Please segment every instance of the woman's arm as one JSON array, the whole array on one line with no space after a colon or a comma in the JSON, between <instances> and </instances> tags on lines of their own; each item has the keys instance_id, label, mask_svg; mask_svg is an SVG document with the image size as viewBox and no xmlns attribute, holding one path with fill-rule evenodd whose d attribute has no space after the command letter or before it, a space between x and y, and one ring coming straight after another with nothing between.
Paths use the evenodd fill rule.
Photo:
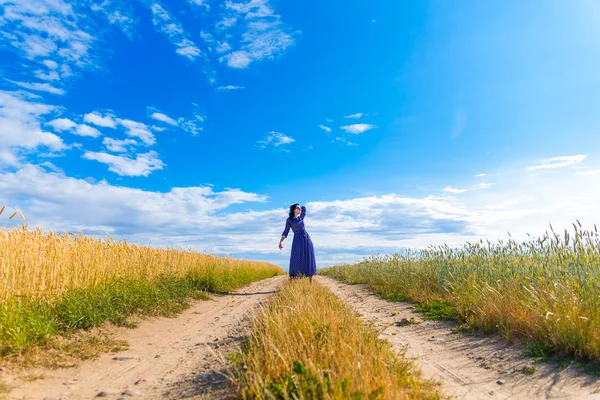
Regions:
<instances>
[{"instance_id":1,"label":"woman's arm","mask_svg":"<svg viewBox=\"0 0 600 400\"><path fill-rule=\"evenodd\" d=\"M278 248L281 249L283 248L282 243L289 233L289 231L291 227L289 220L289 218L286 222L286 225L281 237Z\"/></svg>"},{"instance_id":2,"label":"woman's arm","mask_svg":"<svg viewBox=\"0 0 600 400\"><path fill-rule=\"evenodd\" d=\"M301 208L301 214L300 216L303 220L306 215L306 208L307 207L303 206Z\"/></svg>"},{"instance_id":3,"label":"woman's arm","mask_svg":"<svg viewBox=\"0 0 600 400\"><path fill-rule=\"evenodd\" d=\"M279 243L279 246L278 246L280 250L283 248L282 244L284 240L287 237L282 235Z\"/></svg>"}]
</instances>

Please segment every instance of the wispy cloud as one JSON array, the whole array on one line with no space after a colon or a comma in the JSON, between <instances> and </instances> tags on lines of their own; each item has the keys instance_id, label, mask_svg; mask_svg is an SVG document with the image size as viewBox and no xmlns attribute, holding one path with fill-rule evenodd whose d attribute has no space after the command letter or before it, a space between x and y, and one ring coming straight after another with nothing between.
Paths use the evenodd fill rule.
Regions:
<instances>
[{"instance_id":1,"label":"wispy cloud","mask_svg":"<svg viewBox=\"0 0 600 400\"><path fill-rule=\"evenodd\" d=\"M98 161L98 162L106 164L109 166L109 170L121 176L131 176L129 177L142 176L147 177L153 170L161 170L165 165L158 157L158 155L154 150L143 154L139 154L134 158L130 158L126 156L116 155L100 152L91 152L87 151L83 156L85 159Z\"/></svg>"},{"instance_id":2,"label":"wispy cloud","mask_svg":"<svg viewBox=\"0 0 600 400\"><path fill-rule=\"evenodd\" d=\"M168 124L176 126L178 125L177 121L176 121L165 114L159 112L155 112L151 114L151 118L155 119L156 120L164 122Z\"/></svg>"},{"instance_id":3,"label":"wispy cloud","mask_svg":"<svg viewBox=\"0 0 600 400\"><path fill-rule=\"evenodd\" d=\"M146 124L139 122L127 119L116 118L116 122L120 125L124 127L127 135L131 137L140 139L145 145L149 146L155 144L155 137Z\"/></svg>"},{"instance_id":4,"label":"wispy cloud","mask_svg":"<svg viewBox=\"0 0 600 400\"><path fill-rule=\"evenodd\" d=\"M103 144L106 148L106 149L110 151L119 153L120 152L128 152L132 148L138 145L137 141L130 139L126 139L122 140L106 137L103 140Z\"/></svg>"},{"instance_id":5,"label":"wispy cloud","mask_svg":"<svg viewBox=\"0 0 600 400\"><path fill-rule=\"evenodd\" d=\"M220 53L228 52L232 48L230 44L226 41L218 43L218 44L216 48L216 51Z\"/></svg>"},{"instance_id":6,"label":"wispy cloud","mask_svg":"<svg viewBox=\"0 0 600 400\"><path fill-rule=\"evenodd\" d=\"M36 91L41 91L59 95L64 95L65 93L64 89L57 88L47 83L31 82L24 82L8 80L10 82L18 86L28 89Z\"/></svg>"},{"instance_id":7,"label":"wispy cloud","mask_svg":"<svg viewBox=\"0 0 600 400\"><path fill-rule=\"evenodd\" d=\"M445 192L456 194L464 193L470 191L467 189L460 189L449 186L446 186L444 189Z\"/></svg>"},{"instance_id":8,"label":"wispy cloud","mask_svg":"<svg viewBox=\"0 0 600 400\"><path fill-rule=\"evenodd\" d=\"M575 155L573 156L565 156L557 157L546 159L541 161L539 165L531 166L526 168L526 170L531 171L546 169L552 169L561 168L578 164L584 161L587 157L587 155Z\"/></svg>"},{"instance_id":9,"label":"wispy cloud","mask_svg":"<svg viewBox=\"0 0 600 400\"><path fill-rule=\"evenodd\" d=\"M132 32L133 21L121 2L106 0L100 3L82 2L59 0L10 0L2 2L2 12L0 12L0 45L13 51L21 56L20 65L20 75L31 75L47 83L41 83L29 81L16 83L28 89L58 94L64 94L65 79L75 75L79 70L98 68L99 43L104 40L104 36L109 30L101 25L101 19L89 18L90 6L92 11L106 16L109 24L118 26L124 31ZM54 82L53 86L46 82Z\"/></svg>"},{"instance_id":10,"label":"wispy cloud","mask_svg":"<svg viewBox=\"0 0 600 400\"><path fill-rule=\"evenodd\" d=\"M130 38L132 38L138 22L133 15L133 8L131 4L126 1L105 0L100 3L92 3L90 6L92 10L104 16L110 24L118 27L124 34Z\"/></svg>"},{"instance_id":11,"label":"wispy cloud","mask_svg":"<svg viewBox=\"0 0 600 400\"><path fill-rule=\"evenodd\" d=\"M253 62L268 59L273 59L282 54L293 45L295 32L291 32L281 21L281 16L275 13L267 0L252 0L245 3L239 3L227 0L225 4L226 14L216 26L218 32L222 31L225 35L229 34L228 29L239 23L243 31L239 41L239 45L232 47L232 51L220 58L221 61L226 62L229 67L240 69L246 68Z\"/></svg>"},{"instance_id":12,"label":"wispy cloud","mask_svg":"<svg viewBox=\"0 0 600 400\"><path fill-rule=\"evenodd\" d=\"M331 133L332 129L330 127L322 125L319 125L319 129L320 128L327 133Z\"/></svg>"},{"instance_id":13,"label":"wispy cloud","mask_svg":"<svg viewBox=\"0 0 600 400\"><path fill-rule=\"evenodd\" d=\"M345 144L349 146L358 146L358 143L352 142L348 140L344 137L336 137L336 138L331 141L334 142L340 142Z\"/></svg>"},{"instance_id":14,"label":"wispy cloud","mask_svg":"<svg viewBox=\"0 0 600 400\"><path fill-rule=\"evenodd\" d=\"M200 125L204 120L204 116L198 113L194 113L193 118L189 119L183 118L185 117L180 117L177 119L172 118L167 115L152 108L150 108L151 113L150 117L158 121L163 122L173 127L177 127L181 129L194 135L198 134L204 128ZM160 128L154 130L165 130Z\"/></svg>"},{"instance_id":15,"label":"wispy cloud","mask_svg":"<svg viewBox=\"0 0 600 400\"><path fill-rule=\"evenodd\" d=\"M476 175L475 176L479 178L487 176L486 175L485 173L481 173Z\"/></svg>"},{"instance_id":16,"label":"wispy cloud","mask_svg":"<svg viewBox=\"0 0 600 400\"><path fill-rule=\"evenodd\" d=\"M176 53L191 60L195 59L201 55L201 51L194 42L190 40L182 25L172 17L164 7L157 3L153 3L150 7L153 15L153 23L158 30L165 35L176 48Z\"/></svg>"},{"instance_id":17,"label":"wispy cloud","mask_svg":"<svg viewBox=\"0 0 600 400\"><path fill-rule=\"evenodd\" d=\"M98 126L112 128L116 128L116 122L113 116L109 114L103 115L98 112L90 112L92 113L85 114L83 118L85 122L91 123Z\"/></svg>"},{"instance_id":18,"label":"wispy cloud","mask_svg":"<svg viewBox=\"0 0 600 400\"><path fill-rule=\"evenodd\" d=\"M344 117L344 118L349 119L359 119L366 115L363 113L355 113L357 114L353 114L345 116Z\"/></svg>"},{"instance_id":19,"label":"wispy cloud","mask_svg":"<svg viewBox=\"0 0 600 400\"><path fill-rule=\"evenodd\" d=\"M190 4L193 4L198 6L202 6L206 8L207 10L210 9L210 5L208 4L207 0L188 0Z\"/></svg>"},{"instance_id":20,"label":"wispy cloud","mask_svg":"<svg viewBox=\"0 0 600 400\"><path fill-rule=\"evenodd\" d=\"M218 91L225 91L240 90L245 88L244 86L228 85L224 86L220 86L215 89Z\"/></svg>"},{"instance_id":21,"label":"wispy cloud","mask_svg":"<svg viewBox=\"0 0 600 400\"><path fill-rule=\"evenodd\" d=\"M371 124L366 124L363 123L359 124L355 124L343 126L340 128L350 134L360 134L365 132L376 128L376 126Z\"/></svg>"},{"instance_id":22,"label":"wispy cloud","mask_svg":"<svg viewBox=\"0 0 600 400\"><path fill-rule=\"evenodd\" d=\"M277 147L295 142L293 138L282 133L272 131L268 132L264 139L257 142L261 148L272 147Z\"/></svg>"}]
</instances>

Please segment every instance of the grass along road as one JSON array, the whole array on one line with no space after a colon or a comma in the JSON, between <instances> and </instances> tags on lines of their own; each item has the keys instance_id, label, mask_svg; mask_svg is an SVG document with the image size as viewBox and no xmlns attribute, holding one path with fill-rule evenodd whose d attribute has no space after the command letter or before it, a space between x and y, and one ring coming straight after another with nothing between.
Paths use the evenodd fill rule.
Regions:
<instances>
[{"instance_id":1,"label":"grass along road","mask_svg":"<svg viewBox=\"0 0 600 400\"><path fill-rule=\"evenodd\" d=\"M257 307L278 290L285 277L274 277L248 285L232 294L213 296L211 301L199 301L175 318L148 318L141 321L136 329L114 328L115 338L128 342L129 348L122 352L102 355L99 359L84 362L76 368L52 370L29 370L26 375L3 372L6 383L15 387L10 394L10 398L44 399L45 398L92 399L102 391L108 395L103 398L112 399L123 397L126 392L143 399L214 398L237 398L237 388L220 374L225 365L225 355L234 350L250 325L249 312ZM32 377L43 377L31 382L27 382Z\"/></svg>"},{"instance_id":2,"label":"grass along road","mask_svg":"<svg viewBox=\"0 0 600 400\"><path fill-rule=\"evenodd\" d=\"M415 307L409 303L385 301L373 294L366 285L347 285L329 277L318 276L317 281L326 286L353 308L365 320L373 323L379 331L379 337L388 340L399 353L407 348L407 356L415 357L422 370L424 377L441 381L443 392L460 399L542 399L551 398L574 399L600 399L600 378L586 374L574 364L564 369L552 364L535 363L532 358L522 356L523 346L516 344L510 345L498 335L470 335L455 332L458 323L425 320L415 313ZM404 319L416 322L402 327L395 324Z\"/></svg>"}]
</instances>

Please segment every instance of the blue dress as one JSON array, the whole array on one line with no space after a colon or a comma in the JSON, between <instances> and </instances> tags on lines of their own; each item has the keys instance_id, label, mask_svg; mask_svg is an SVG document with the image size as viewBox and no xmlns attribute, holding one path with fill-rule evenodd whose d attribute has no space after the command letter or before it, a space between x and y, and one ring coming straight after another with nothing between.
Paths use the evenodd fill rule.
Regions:
<instances>
[{"instance_id":1,"label":"blue dress","mask_svg":"<svg viewBox=\"0 0 600 400\"><path fill-rule=\"evenodd\" d=\"M282 236L287 236L291 227L294 234L291 251L289 267L289 274L291 277L302 276L312 276L316 274L316 262L313 243L305 228L304 219L306 215L306 208L302 206L300 216L292 219L288 218Z\"/></svg>"}]
</instances>

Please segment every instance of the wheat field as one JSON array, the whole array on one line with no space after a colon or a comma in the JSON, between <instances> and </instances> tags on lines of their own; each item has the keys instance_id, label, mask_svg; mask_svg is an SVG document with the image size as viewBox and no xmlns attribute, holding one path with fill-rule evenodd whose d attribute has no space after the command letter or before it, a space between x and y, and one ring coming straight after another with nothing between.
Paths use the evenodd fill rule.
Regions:
<instances>
[{"instance_id":1,"label":"wheat field","mask_svg":"<svg viewBox=\"0 0 600 400\"><path fill-rule=\"evenodd\" d=\"M81 234L46 232L23 225L10 228L0 228L0 356L19 354L33 347L49 345L53 336L100 325L107 321L119 324L125 324L129 316L136 314L168 315L176 313L187 307L189 298L205 298L207 292L229 291L249 283L285 273L282 269L270 263L241 260L205 254L190 250L144 246L108 239L87 237ZM18 210L10 216L25 218Z\"/></svg>"},{"instance_id":2,"label":"wheat field","mask_svg":"<svg viewBox=\"0 0 600 400\"><path fill-rule=\"evenodd\" d=\"M579 225L574 225L574 231L560 234L549 231L542 237L522 242L510 241L468 243L458 250L445 246L388 256L374 256L352 265L341 265L322 270L322 274L331 276L348 283L367 283L378 295L391 300L405 300L416 302L418 309L431 312L442 318L453 318L464 322L466 327L479 328L488 332L499 332L508 339L519 339L536 348L538 353L568 355L595 362L600 361L600 239L597 230L581 230Z\"/></svg>"}]
</instances>

